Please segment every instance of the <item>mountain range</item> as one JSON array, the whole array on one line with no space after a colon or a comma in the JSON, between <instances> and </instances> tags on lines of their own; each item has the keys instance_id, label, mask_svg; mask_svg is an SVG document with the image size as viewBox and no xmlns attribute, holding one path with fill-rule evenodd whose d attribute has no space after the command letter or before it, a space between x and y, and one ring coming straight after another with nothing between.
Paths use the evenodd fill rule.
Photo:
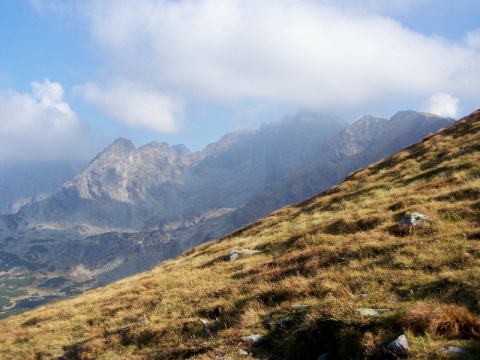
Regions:
<instances>
[{"instance_id":1,"label":"mountain range","mask_svg":"<svg viewBox=\"0 0 480 360\"><path fill-rule=\"evenodd\" d=\"M381 159L428 135L452 124L454 120L412 111L400 111L389 120L366 115L350 126L334 116L301 111L294 116L286 116L279 121L264 125L257 131L247 130L230 133L201 151L192 152L184 145L173 146L155 142L136 148L128 139L118 139L101 153L80 173L65 183L52 195L40 201L27 204L16 213L0 217L0 267L7 278L30 277L29 287L49 295L54 290L64 295L73 286L80 289L110 282L146 270L199 244L223 236L280 208L312 196L340 182L352 171ZM40 286L50 279L61 287Z\"/></svg>"},{"instance_id":2,"label":"mountain range","mask_svg":"<svg viewBox=\"0 0 480 360\"><path fill-rule=\"evenodd\" d=\"M479 359L480 308L479 275L480 263L479 182L480 110L435 134L428 134L420 141L365 168L354 170L341 182L315 196L286 207L216 240L206 242L148 271L70 299L0 321L0 357L7 359L248 359L426 359ZM358 140L358 144L333 153L337 157L349 157L366 142ZM47 287L63 279L46 277L42 286ZM26 282L27 277L16 279ZM344 132L340 138L350 136Z\"/></svg>"}]
</instances>

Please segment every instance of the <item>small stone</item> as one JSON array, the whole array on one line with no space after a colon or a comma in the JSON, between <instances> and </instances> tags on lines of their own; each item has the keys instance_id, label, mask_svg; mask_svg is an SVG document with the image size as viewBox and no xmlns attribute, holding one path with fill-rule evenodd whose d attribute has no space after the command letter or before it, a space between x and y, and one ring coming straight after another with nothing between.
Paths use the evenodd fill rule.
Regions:
<instances>
[{"instance_id":1,"label":"small stone","mask_svg":"<svg viewBox=\"0 0 480 360\"><path fill-rule=\"evenodd\" d=\"M387 309L383 309L365 308L358 308L357 311L361 316L377 316L385 312L390 311Z\"/></svg>"},{"instance_id":2,"label":"small stone","mask_svg":"<svg viewBox=\"0 0 480 360\"><path fill-rule=\"evenodd\" d=\"M461 355L467 355L469 354L468 350L458 347L450 346L446 346L439 349L442 352L450 354Z\"/></svg>"},{"instance_id":3,"label":"small stone","mask_svg":"<svg viewBox=\"0 0 480 360\"><path fill-rule=\"evenodd\" d=\"M238 355L243 356L248 356L248 352L242 349L238 350Z\"/></svg>"},{"instance_id":4,"label":"small stone","mask_svg":"<svg viewBox=\"0 0 480 360\"><path fill-rule=\"evenodd\" d=\"M244 249L236 250L238 249L233 249L229 251L229 255L227 258L227 260L231 261L238 260L236 259L240 258L240 254L244 254L249 255L259 253L262 251L251 249Z\"/></svg>"},{"instance_id":5,"label":"small stone","mask_svg":"<svg viewBox=\"0 0 480 360\"><path fill-rule=\"evenodd\" d=\"M203 319L200 318L199 320L204 326L206 335L210 335L212 332L216 332L217 330L217 325L214 323L210 321Z\"/></svg>"},{"instance_id":6,"label":"small stone","mask_svg":"<svg viewBox=\"0 0 480 360\"><path fill-rule=\"evenodd\" d=\"M227 259L227 260L232 261L236 260L240 258L239 252L235 250L230 250L229 255Z\"/></svg>"},{"instance_id":7,"label":"small stone","mask_svg":"<svg viewBox=\"0 0 480 360\"><path fill-rule=\"evenodd\" d=\"M409 343L408 338L404 335L400 335L387 346L387 348L397 354L405 354L408 352L409 348Z\"/></svg>"},{"instance_id":8,"label":"small stone","mask_svg":"<svg viewBox=\"0 0 480 360\"><path fill-rule=\"evenodd\" d=\"M329 358L329 353L327 353L329 352L325 353L319 356L317 360L328 360Z\"/></svg>"},{"instance_id":9,"label":"small stone","mask_svg":"<svg viewBox=\"0 0 480 360\"><path fill-rule=\"evenodd\" d=\"M412 213L404 219L400 221L398 225L401 226L411 226L416 227L421 225L429 220L428 216L418 213Z\"/></svg>"},{"instance_id":10,"label":"small stone","mask_svg":"<svg viewBox=\"0 0 480 360\"><path fill-rule=\"evenodd\" d=\"M262 341L263 337L263 335L255 334L244 337L241 337L240 339L245 342L248 342L253 344L257 344Z\"/></svg>"},{"instance_id":11,"label":"small stone","mask_svg":"<svg viewBox=\"0 0 480 360\"><path fill-rule=\"evenodd\" d=\"M299 309L307 309L311 307L311 305L307 304L294 304L293 303L292 308Z\"/></svg>"},{"instance_id":12,"label":"small stone","mask_svg":"<svg viewBox=\"0 0 480 360\"><path fill-rule=\"evenodd\" d=\"M290 319L289 317L285 317L275 322L275 327L277 327L278 328L283 326L292 321Z\"/></svg>"}]
</instances>

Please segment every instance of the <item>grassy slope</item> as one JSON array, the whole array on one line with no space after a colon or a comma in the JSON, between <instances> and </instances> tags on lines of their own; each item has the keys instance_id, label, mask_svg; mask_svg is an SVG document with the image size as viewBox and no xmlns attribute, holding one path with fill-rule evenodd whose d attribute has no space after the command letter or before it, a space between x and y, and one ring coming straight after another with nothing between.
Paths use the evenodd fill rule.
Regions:
<instances>
[{"instance_id":1,"label":"grassy slope","mask_svg":"<svg viewBox=\"0 0 480 360\"><path fill-rule=\"evenodd\" d=\"M407 334L411 343L409 358L432 359L446 357L438 348L447 345L462 346L470 351L470 358L480 358L479 338L480 334L480 110L452 127L350 176L341 184L316 197L278 211L270 216L223 239L204 244L153 270L87 293L75 299L50 305L0 322L0 359L51 358L62 355L68 358L95 359L239 359L238 349L251 352L254 358L317 359L320 354L329 351L333 358L357 359L368 358L388 359L386 345L399 334ZM410 232L398 228L397 223L410 212L420 212L432 218L429 225ZM234 248L256 248L262 253L242 257L235 261L225 261L228 251ZM356 310L362 307L389 309L377 317L361 317ZM255 347L238 339L251 334L264 334L263 342ZM215 323L217 331L207 335L199 317ZM290 320L277 327L275 322L286 317ZM293 304L310 304L309 308L294 308Z\"/></svg>"}]
</instances>

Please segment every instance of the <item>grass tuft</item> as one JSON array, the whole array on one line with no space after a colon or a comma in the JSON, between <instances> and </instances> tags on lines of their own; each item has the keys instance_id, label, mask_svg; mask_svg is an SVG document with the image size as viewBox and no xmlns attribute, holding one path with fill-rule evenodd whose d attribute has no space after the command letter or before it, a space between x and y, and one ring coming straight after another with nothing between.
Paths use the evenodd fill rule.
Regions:
<instances>
[{"instance_id":1,"label":"grass tuft","mask_svg":"<svg viewBox=\"0 0 480 360\"><path fill-rule=\"evenodd\" d=\"M438 335L443 336L448 339L467 339L480 337L480 316L471 313L464 307L453 304L442 304L435 302L427 302L416 303L405 315L401 320L403 326L410 329L415 332L420 334L425 333L431 335Z\"/></svg>"}]
</instances>

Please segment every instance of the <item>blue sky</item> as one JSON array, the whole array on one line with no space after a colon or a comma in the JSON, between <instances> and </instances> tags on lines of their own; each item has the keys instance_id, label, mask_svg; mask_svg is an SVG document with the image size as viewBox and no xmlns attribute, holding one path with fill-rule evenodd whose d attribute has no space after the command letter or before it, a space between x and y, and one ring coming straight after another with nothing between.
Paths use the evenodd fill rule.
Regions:
<instances>
[{"instance_id":1,"label":"blue sky","mask_svg":"<svg viewBox=\"0 0 480 360\"><path fill-rule=\"evenodd\" d=\"M193 150L200 150L226 133L241 128L257 128L260 123L274 121L301 108L319 112L334 113L349 123L366 114L390 118L396 111L410 109L458 118L480 108L480 2L461 0L335 0L181 0L177 1L137 0L0 0L0 159L32 159L91 158L116 138L127 137L138 146L153 141L165 141L173 145L183 143Z\"/></svg>"}]
</instances>

